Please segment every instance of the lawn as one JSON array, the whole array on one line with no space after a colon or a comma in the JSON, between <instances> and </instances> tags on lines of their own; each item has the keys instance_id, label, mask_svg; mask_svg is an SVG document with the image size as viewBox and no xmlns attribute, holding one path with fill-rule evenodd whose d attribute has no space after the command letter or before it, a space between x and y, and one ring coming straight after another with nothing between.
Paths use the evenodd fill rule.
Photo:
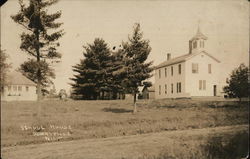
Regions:
<instances>
[{"instance_id":1,"label":"lawn","mask_svg":"<svg viewBox=\"0 0 250 159\"><path fill-rule=\"evenodd\" d=\"M132 101L125 100L101 101L68 101L50 100L38 102L1 102L1 133L2 137L1 146L6 147L17 145L40 144L38 143L64 141L84 139L105 138L119 136L125 136L168 131L193 129L248 124L248 103L244 102L240 104L234 101L208 101L184 99L178 100L142 100L138 102L138 111L137 115L132 113ZM40 103L41 110L38 114L38 107Z\"/></svg>"}]
</instances>

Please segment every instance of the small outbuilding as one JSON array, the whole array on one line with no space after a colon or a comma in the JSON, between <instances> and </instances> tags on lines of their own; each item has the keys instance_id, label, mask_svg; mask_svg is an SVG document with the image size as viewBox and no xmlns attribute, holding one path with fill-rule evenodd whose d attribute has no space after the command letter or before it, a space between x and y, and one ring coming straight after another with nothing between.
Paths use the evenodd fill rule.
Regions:
<instances>
[{"instance_id":1,"label":"small outbuilding","mask_svg":"<svg viewBox=\"0 0 250 159\"><path fill-rule=\"evenodd\" d=\"M155 89L153 84L151 87L144 87L142 90L142 99L154 99L155 97Z\"/></svg>"}]
</instances>

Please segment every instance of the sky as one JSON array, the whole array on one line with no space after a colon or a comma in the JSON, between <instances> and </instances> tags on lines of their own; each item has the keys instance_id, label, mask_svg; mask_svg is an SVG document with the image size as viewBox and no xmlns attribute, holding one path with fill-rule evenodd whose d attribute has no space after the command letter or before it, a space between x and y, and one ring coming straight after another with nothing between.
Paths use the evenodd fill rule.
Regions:
<instances>
[{"instance_id":1,"label":"sky","mask_svg":"<svg viewBox=\"0 0 250 159\"><path fill-rule=\"evenodd\" d=\"M164 0L158 0L116 0L118 1L110 0L60 0L58 3L48 8L49 12L62 11L62 15L58 22L64 22L61 28L65 30L65 34L59 41L61 45L58 49L62 55L61 63L53 64L56 74L56 78L54 81L57 91L61 89L69 90L71 81L69 80L73 75L72 66L78 64L83 57L83 46L89 43L93 43L95 38L103 38L108 44L110 48L120 45L123 41L127 41L128 36L132 34L134 23L140 23L144 35L144 39L150 40L150 45L152 49L147 61L152 61L157 65L167 59L167 53L171 53L172 58L188 53L188 41L195 35L199 23L202 33L208 37L206 44L206 51L221 61L220 76L221 81L225 81L231 71L242 63L249 64L249 4L247 0ZM16 14L20 8L17 0L9 0L6 4L1 7L1 48L4 49L9 56L9 61L14 69L18 68L28 58L27 54L19 49L21 41L20 34L25 30L19 25L13 22L10 16Z\"/></svg>"}]
</instances>

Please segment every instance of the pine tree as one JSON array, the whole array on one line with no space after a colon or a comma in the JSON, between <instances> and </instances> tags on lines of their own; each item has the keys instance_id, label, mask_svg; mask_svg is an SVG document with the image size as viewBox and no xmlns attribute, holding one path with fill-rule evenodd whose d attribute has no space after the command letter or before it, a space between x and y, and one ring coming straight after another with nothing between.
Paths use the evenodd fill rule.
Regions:
<instances>
[{"instance_id":1,"label":"pine tree","mask_svg":"<svg viewBox=\"0 0 250 159\"><path fill-rule=\"evenodd\" d=\"M110 51L107 45L103 39L96 38L93 44L89 44L86 46L84 46L85 51L83 54L85 58L85 59L81 60L79 64L73 66L73 71L77 73L77 74L73 76L75 77L70 79L74 81L74 82L75 83L71 84L73 89L73 94L77 95L81 95L83 99L96 99L100 98L103 99L106 92L111 92L111 90L110 86L112 82L112 60Z\"/></svg>"},{"instance_id":2,"label":"pine tree","mask_svg":"<svg viewBox=\"0 0 250 159\"><path fill-rule=\"evenodd\" d=\"M111 87L113 95L113 99L120 99L124 98L122 97L125 93L126 89L126 84L125 86L124 79L126 78L127 72L125 64L124 55L125 55L124 50L125 49L119 49L115 52L113 52L112 57L112 81L113 81L110 87ZM118 93L118 97L117 95Z\"/></svg>"},{"instance_id":3,"label":"pine tree","mask_svg":"<svg viewBox=\"0 0 250 159\"><path fill-rule=\"evenodd\" d=\"M136 105L137 95L138 91L138 87L143 85L143 81L151 77L151 73L153 70L152 66L151 68L152 62L146 62L148 56L151 51L151 47L149 45L149 40L144 40L143 38L143 34L140 30L140 24L136 23L134 27L133 35L131 39L129 36L128 42L124 43L123 42L123 46L125 51L126 64L125 64L127 68L127 76L125 80L126 86L129 92L133 94L134 98L134 113L137 112Z\"/></svg>"},{"instance_id":4,"label":"pine tree","mask_svg":"<svg viewBox=\"0 0 250 159\"><path fill-rule=\"evenodd\" d=\"M63 24L54 21L61 17L61 13L62 12L58 11L52 14L48 13L47 7L48 7L56 3L59 0L30 0L27 7L23 0L19 0L20 9L16 15L10 16L14 21L22 26L26 31L21 34L21 44L20 49L26 52L36 60L37 66L36 64L37 69L36 74L37 82L37 86L38 100L40 100L42 96L41 97L42 78L43 80L41 67L45 61L41 59L55 60L56 59L61 58L61 54L56 49L60 44L56 41L64 34L62 30L56 31L51 33L50 29L57 29Z\"/></svg>"}]
</instances>

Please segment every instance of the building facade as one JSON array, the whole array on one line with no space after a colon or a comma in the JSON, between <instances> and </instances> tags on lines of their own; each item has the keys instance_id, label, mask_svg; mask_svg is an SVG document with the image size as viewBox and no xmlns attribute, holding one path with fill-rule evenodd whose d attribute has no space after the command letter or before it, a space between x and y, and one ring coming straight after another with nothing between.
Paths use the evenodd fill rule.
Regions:
<instances>
[{"instance_id":1,"label":"building facade","mask_svg":"<svg viewBox=\"0 0 250 159\"><path fill-rule=\"evenodd\" d=\"M218 76L218 72L220 61L208 53L206 51L206 43L207 37L201 33L199 27L197 33L189 42L189 53L175 58L171 59L171 54L167 54L167 60L155 67L155 99L166 98L182 98L186 97L188 98L193 97L216 96L220 95L219 81Z\"/></svg>"},{"instance_id":2,"label":"building facade","mask_svg":"<svg viewBox=\"0 0 250 159\"><path fill-rule=\"evenodd\" d=\"M36 101L37 99L36 88L36 84L24 76L19 72L13 71L15 72L9 73L7 75L6 84L5 84L3 92L1 94L1 100L4 101Z\"/></svg>"}]
</instances>

